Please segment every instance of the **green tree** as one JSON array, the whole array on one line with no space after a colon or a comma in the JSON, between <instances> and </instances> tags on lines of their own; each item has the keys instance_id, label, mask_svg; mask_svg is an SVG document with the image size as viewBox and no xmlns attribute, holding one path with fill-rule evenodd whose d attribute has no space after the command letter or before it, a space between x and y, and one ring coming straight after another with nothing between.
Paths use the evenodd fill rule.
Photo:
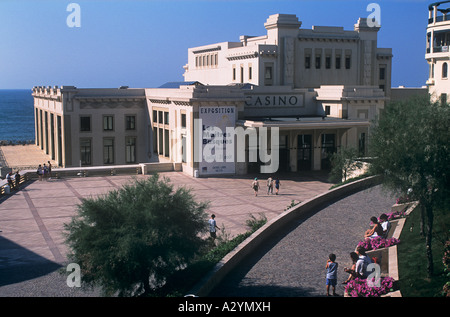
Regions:
<instances>
[{"instance_id":1,"label":"green tree","mask_svg":"<svg viewBox=\"0 0 450 317\"><path fill-rule=\"evenodd\" d=\"M337 152L333 153L330 159L332 167L330 173L330 181L337 182L339 183L347 180L347 178L351 172L361 168L364 164L360 161L357 161L358 156L358 152L355 148L349 147L340 148Z\"/></svg>"},{"instance_id":2,"label":"green tree","mask_svg":"<svg viewBox=\"0 0 450 317\"><path fill-rule=\"evenodd\" d=\"M181 187L174 189L168 178L160 179L157 174L142 180L136 179L130 184L99 197L84 199L78 207L78 213L65 228L67 232L66 241L71 250L68 259L80 265L83 284L91 286L100 286L105 295L134 296L155 294L173 272L189 263L206 242L200 237L207 229L207 215L205 211L208 203L197 203L188 189Z\"/></svg>"},{"instance_id":3,"label":"green tree","mask_svg":"<svg viewBox=\"0 0 450 317\"><path fill-rule=\"evenodd\" d=\"M450 106L437 103L431 103L428 98L415 98L406 101L398 102L393 102L386 106L382 114L374 124L370 139L370 149L374 160L371 166L373 172L383 176L383 184L389 188L394 189L401 193L409 193L410 197L419 201L425 212L427 224L425 236L427 257L428 261L427 270L429 276L433 275L433 264L431 247L434 216L433 209L436 205L443 206L448 196L450 188L450 135L449 131L450 125Z\"/></svg>"}]
</instances>

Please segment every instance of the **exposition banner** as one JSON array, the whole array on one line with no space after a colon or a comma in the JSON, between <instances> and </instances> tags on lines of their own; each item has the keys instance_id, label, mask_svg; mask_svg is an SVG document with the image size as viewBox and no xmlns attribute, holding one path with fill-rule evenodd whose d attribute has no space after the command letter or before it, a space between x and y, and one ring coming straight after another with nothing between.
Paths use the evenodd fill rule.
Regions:
<instances>
[{"instance_id":1,"label":"exposition banner","mask_svg":"<svg viewBox=\"0 0 450 317\"><path fill-rule=\"evenodd\" d=\"M234 141L234 137L227 136L226 128L229 127L234 128L236 121L236 106L201 106L199 109L199 116L202 125L201 129L202 133L201 139L202 145L202 151L203 155L199 161L199 175L226 174L235 174L235 163L233 153L227 155L226 148L227 144Z\"/></svg>"}]
</instances>

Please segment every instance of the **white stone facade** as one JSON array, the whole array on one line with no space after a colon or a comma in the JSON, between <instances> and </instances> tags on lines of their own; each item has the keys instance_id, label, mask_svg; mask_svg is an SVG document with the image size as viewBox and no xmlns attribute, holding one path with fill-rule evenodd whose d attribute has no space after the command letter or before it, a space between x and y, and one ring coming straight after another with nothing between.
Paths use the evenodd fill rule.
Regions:
<instances>
[{"instance_id":1,"label":"white stone facade","mask_svg":"<svg viewBox=\"0 0 450 317\"><path fill-rule=\"evenodd\" d=\"M450 85L450 76L449 72L450 62L450 16L448 13L449 1L442 1L440 2L435 2L429 6L429 16L427 30L427 40L426 53L425 57L429 65L429 78L427 82L429 93L433 101L440 101L444 103L449 103Z\"/></svg>"}]
</instances>

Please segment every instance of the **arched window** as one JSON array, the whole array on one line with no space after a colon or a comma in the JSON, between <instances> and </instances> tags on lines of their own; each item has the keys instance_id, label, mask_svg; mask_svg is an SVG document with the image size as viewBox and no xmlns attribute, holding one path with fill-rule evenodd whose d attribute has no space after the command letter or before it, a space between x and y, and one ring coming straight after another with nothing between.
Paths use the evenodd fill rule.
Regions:
<instances>
[{"instance_id":1,"label":"arched window","mask_svg":"<svg viewBox=\"0 0 450 317\"><path fill-rule=\"evenodd\" d=\"M442 70L442 78L447 78L448 72L448 65L445 61L445 63L443 63Z\"/></svg>"}]
</instances>

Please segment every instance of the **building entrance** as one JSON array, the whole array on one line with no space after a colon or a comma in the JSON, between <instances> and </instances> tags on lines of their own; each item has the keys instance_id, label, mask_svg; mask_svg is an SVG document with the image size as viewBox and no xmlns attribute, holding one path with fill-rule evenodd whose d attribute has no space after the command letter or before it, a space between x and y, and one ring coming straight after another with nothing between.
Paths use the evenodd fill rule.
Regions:
<instances>
[{"instance_id":1,"label":"building entrance","mask_svg":"<svg viewBox=\"0 0 450 317\"><path fill-rule=\"evenodd\" d=\"M290 171L290 150L288 145L289 143L289 136L285 135L281 135L279 141L280 139L279 146L279 167L278 171L281 172L286 172Z\"/></svg>"},{"instance_id":2,"label":"building entrance","mask_svg":"<svg viewBox=\"0 0 450 317\"><path fill-rule=\"evenodd\" d=\"M330 159L332 154L336 152L336 135L334 134L322 134L321 137L321 169L324 170L330 170L331 168L331 163Z\"/></svg>"},{"instance_id":3,"label":"building entrance","mask_svg":"<svg viewBox=\"0 0 450 317\"><path fill-rule=\"evenodd\" d=\"M312 135L298 135L297 154L297 170L300 171L307 171L311 170L312 164Z\"/></svg>"}]
</instances>

